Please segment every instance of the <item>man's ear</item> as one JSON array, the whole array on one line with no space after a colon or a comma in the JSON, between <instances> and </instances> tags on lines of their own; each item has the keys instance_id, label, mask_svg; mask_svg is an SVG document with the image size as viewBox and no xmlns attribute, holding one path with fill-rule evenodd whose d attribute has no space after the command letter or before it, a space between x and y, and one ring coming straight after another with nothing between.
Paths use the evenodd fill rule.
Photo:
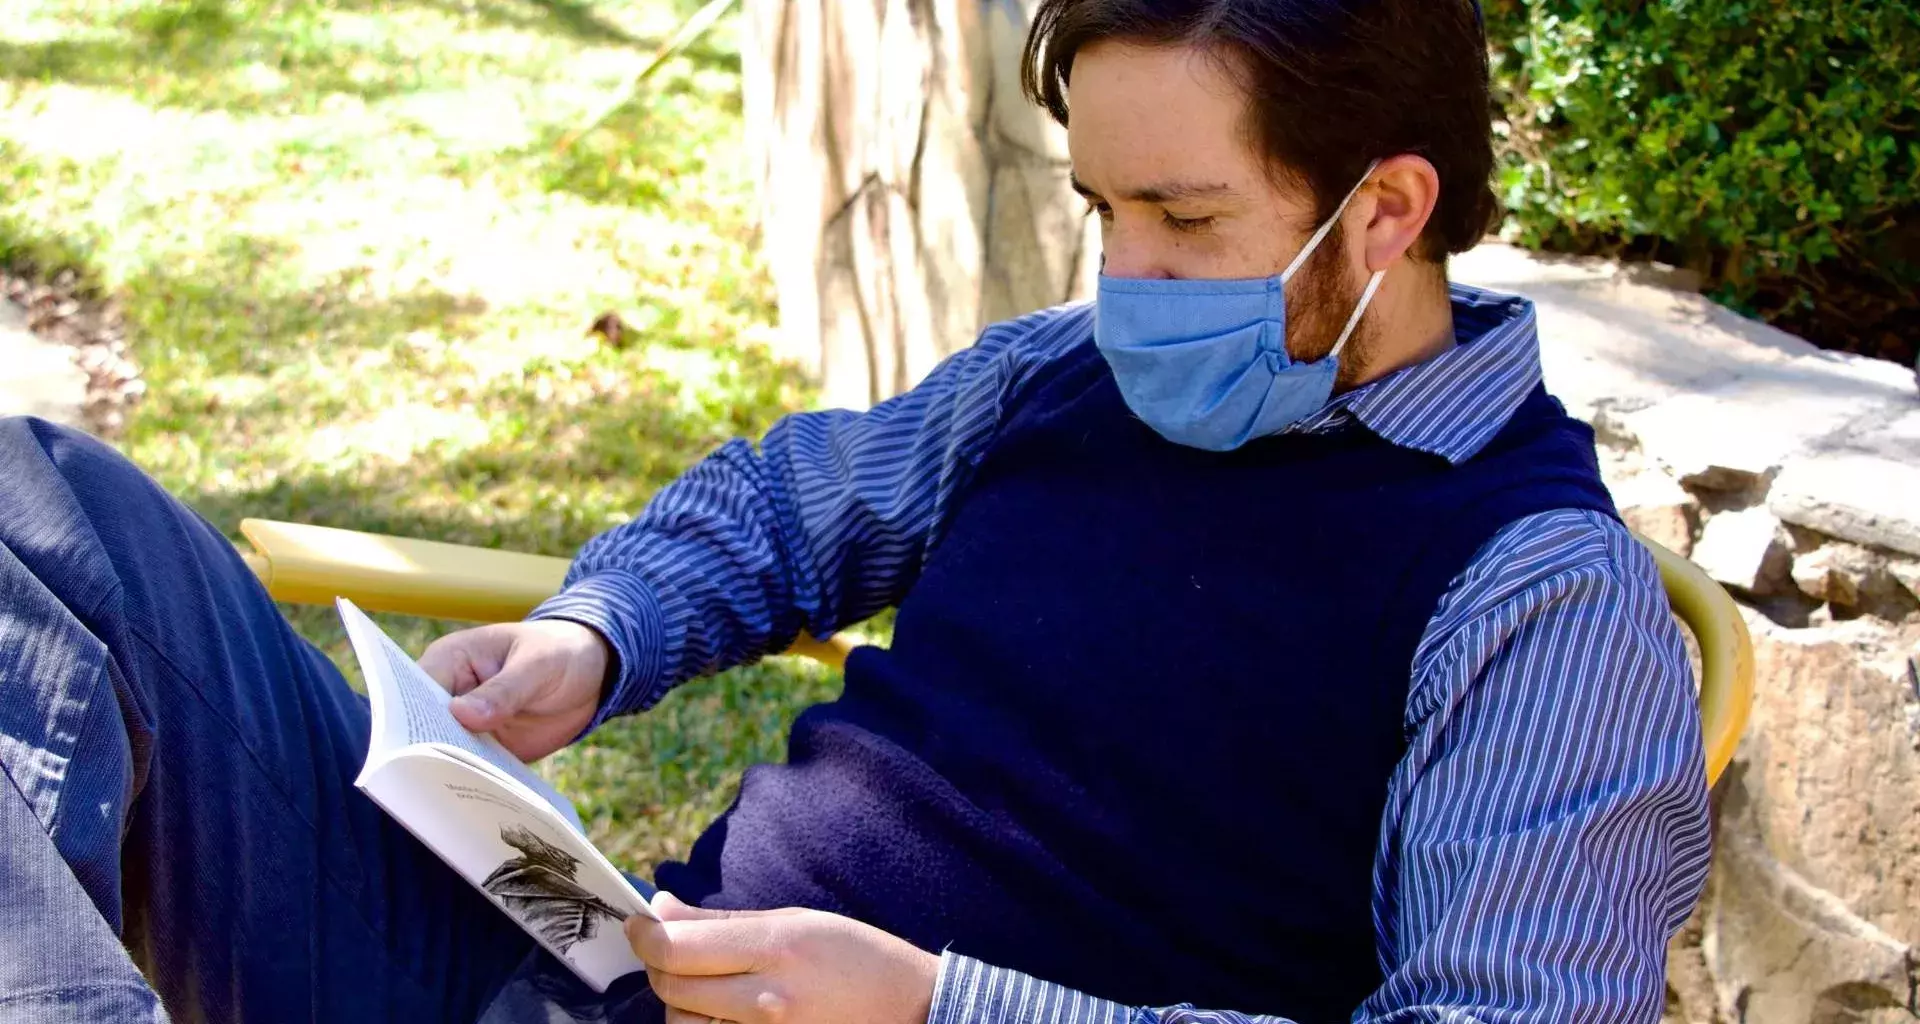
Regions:
<instances>
[{"instance_id":1,"label":"man's ear","mask_svg":"<svg viewBox=\"0 0 1920 1024\"><path fill-rule=\"evenodd\" d=\"M1440 184L1437 171L1425 158L1414 155L1399 155L1383 161L1376 169L1366 191L1371 200L1369 218L1363 232L1365 261L1369 272L1388 270L1415 246L1437 206Z\"/></svg>"}]
</instances>

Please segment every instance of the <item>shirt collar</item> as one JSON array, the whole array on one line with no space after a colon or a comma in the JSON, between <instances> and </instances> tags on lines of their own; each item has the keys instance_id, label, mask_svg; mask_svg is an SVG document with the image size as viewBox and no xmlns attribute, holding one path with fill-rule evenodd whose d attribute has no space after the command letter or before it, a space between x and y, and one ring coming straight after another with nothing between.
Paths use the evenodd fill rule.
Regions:
<instances>
[{"instance_id":1,"label":"shirt collar","mask_svg":"<svg viewBox=\"0 0 1920 1024\"><path fill-rule=\"evenodd\" d=\"M1453 283L1450 290L1456 345L1442 354L1346 393L1294 426L1305 433L1327 429L1349 416L1394 445L1437 454L1457 464L1475 455L1504 426L1526 396L1543 382L1533 302L1520 297Z\"/></svg>"}]
</instances>

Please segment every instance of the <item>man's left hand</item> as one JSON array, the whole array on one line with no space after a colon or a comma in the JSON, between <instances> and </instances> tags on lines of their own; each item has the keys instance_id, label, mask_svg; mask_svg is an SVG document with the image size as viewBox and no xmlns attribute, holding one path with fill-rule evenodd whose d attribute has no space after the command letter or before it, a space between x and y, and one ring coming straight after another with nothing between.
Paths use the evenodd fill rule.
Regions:
<instances>
[{"instance_id":1,"label":"man's left hand","mask_svg":"<svg viewBox=\"0 0 1920 1024\"><path fill-rule=\"evenodd\" d=\"M705 1024L710 1020L748 1024L921 1024L927 1020L940 959L880 930L845 917L814 910L712 911L688 907L662 890L651 905L661 922L635 915L624 926L635 953L647 965L652 989L668 1007L667 1024Z\"/></svg>"}]
</instances>

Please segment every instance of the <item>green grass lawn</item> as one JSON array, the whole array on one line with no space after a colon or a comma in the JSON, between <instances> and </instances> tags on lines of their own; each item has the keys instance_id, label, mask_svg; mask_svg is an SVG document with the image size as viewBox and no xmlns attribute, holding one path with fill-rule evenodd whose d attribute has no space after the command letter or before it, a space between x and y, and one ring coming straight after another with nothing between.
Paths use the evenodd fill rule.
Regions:
<instances>
[{"instance_id":1,"label":"green grass lawn","mask_svg":"<svg viewBox=\"0 0 1920 1024\"><path fill-rule=\"evenodd\" d=\"M810 398L804 380L762 354L773 314L770 287L755 256L741 139L736 21L731 17L663 70L606 127L563 152L557 143L617 92L698 0L288 0L0 0L0 259L74 265L122 304L149 392L117 444L230 536L243 516L271 517L558 554L638 512L653 491L726 437L754 434ZM686 686L654 713L614 724L546 766L617 861L638 872L679 852L730 799L744 764L778 758L792 714L837 689L837 678L785 658ZM329 610L289 610L302 631L340 659L346 647ZM602 311L618 310L641 340L618 351L585 331ZM388 617L387 625L414 651L452 625Z\"/></svg>"}]
</instances>

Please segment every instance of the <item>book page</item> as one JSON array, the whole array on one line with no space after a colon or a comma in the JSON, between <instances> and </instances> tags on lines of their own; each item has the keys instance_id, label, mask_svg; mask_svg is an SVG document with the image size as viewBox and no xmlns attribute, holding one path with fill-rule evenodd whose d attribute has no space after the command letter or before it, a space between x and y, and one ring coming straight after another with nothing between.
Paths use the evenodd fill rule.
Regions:
<instances>
[{"instance_id":1,"label":"book page","mask_svg":"<svg viewBox=\"0 0 1920 1024\"><path fill-rule=\"evenodd\" d=\"M603 992L615 979L645 967L634 955L621 927L628 916L652 916L645 899L612 864L552 810L526 802L500 781L430 747L412 747L383 764L359 785L383 808L594 989Z\"/></svg>"},{"instance_id":2,"label":"book page","mask_svg":"<svg viewBox=\"0 0 1920 1024\"><path fill-rule=\"evenodd\" d=\"M414 660L353 604L341 597L336 603L366 680L373 711L373 738L369 752L368 765L405 747L424 744L448 747L476 758L525 787L532 795L550 805L578 832L584 835L584 827L571 803L491 736L473 734L460 725L450 712L451 695L422 670Z\"/></svg>"}]
</instances>

